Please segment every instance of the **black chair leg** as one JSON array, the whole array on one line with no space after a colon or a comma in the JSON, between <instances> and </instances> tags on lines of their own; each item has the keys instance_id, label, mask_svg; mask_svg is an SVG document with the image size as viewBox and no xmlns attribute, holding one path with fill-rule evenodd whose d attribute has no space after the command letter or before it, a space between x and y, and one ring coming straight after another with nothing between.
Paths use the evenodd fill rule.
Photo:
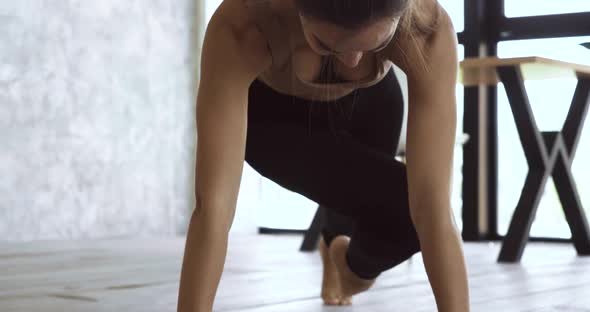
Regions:
<instances>
[{"instance_id":1,"label":"black chair leg","mask_svg":"<svg viewBox=\"0 0 590 312\"><path fill-rule=\"evenodd\" d=\"M309 228L305 233L303 241L300 248L300 251L309 252L315 251L317 248L321 233L321 229L323 222L323 210L321 206L319 206Z\"/></svg>"}]
</instances>

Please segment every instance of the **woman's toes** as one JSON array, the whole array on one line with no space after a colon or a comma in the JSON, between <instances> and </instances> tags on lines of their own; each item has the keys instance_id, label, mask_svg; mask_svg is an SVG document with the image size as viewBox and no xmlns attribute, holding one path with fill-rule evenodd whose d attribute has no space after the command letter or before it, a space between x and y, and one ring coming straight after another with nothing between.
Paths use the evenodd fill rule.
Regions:
<instances>
[{"instance_id":1,"label":"woman's toes","mask_svg":"<svg viewBox=\"0 0 590 312\"><path fill-rule=\"evenodd\" d=\"M330 256L328 248L322 237L319 248L323 266L323 272L322 285L321 296L323 300L325 305L341 305L342 292L340 287L338 273L336 268Z\"/></svg>"},{"instance_id":2,"label":"woman's toes","mask_svg":"<svg viewBox=\"0 0 590 312\"><path fill-rule=\"evenodd\" d=\"M340 301L340 305L345 305L343 306L352 305L352 297L348 297L346 298L342 298Z\"/></svg>"},{"instance_id":3,"label":"woman's toes","mask_svg":"<svg viewBox=\"0 0 590 312\"><path fill-rule=\"evenodd\" d=\"M360 278L353 272L349 269L346 259L346 252L347 252L350 239L345 236L338 236L331 243L329 251L330 256L335 265L338 272L339 282L342 293L342 298L350 298L354 295L367 290L373 285L375 281L374 279L370 280Z\"/></svg>"},{"instance_id":4,"label":"woman's toes","mask_svg":"<svg viewBox=\"0 0 590 312\"><path fill-rule=\"evenodd\" d=\"M340 305L340 299L336 297L328 296L326 296L322 295L322 298L325 305Z\"/></svg>"}]
</instances>

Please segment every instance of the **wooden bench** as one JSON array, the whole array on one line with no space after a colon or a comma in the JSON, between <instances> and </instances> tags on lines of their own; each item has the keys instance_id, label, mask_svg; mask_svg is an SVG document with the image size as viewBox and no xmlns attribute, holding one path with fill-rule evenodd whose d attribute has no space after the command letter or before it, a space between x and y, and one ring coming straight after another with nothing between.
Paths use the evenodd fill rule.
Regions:
<instances>
[{"instance_id":1,"label":"wooden bench","mask_svg":"<svg viewBox=\"0 0 590 312\"><path fill-rule=\"evenodd\" d=\"M506 90L520 139L529 167L529 171L518 203L513 215L508 232L504 239L498 262L517 262L521 259L544 187L550 175L552 176L569 226L572 233L572 240L579 255L590 255L590 230L572 174L571 167L590 102L590 66L576 64L538 57L509 58L505 59L491 57L467 59L462 62L460 80L468 88L477 88L502 82ZM578 82L562 131L540 131L537 126L524 84L524 79L544 79L570 77L577 78ZM566 103L550 103L564 105Z\"/></svg>"}]
</instances>

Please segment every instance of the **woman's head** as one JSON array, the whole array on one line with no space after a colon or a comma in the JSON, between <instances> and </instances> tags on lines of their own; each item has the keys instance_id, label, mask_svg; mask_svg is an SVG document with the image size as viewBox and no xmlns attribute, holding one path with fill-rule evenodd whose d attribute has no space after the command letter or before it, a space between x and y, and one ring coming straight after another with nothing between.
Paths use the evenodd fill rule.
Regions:
<instances>
[{"instance_id":1,"label":"woman's head","mask_svg":"<svg viewBox=\"0 0 590 312\"><path fill-rule=\"evenodd\" d=\"M362 57L363 53L379 51L390 42L396 31L400 19L410 5L412 0L295 0L300 15L305 36L311 48L316 52L324 55L333 54L343 63L350 67L356 67Z\"/></svg>"}]
</instances>

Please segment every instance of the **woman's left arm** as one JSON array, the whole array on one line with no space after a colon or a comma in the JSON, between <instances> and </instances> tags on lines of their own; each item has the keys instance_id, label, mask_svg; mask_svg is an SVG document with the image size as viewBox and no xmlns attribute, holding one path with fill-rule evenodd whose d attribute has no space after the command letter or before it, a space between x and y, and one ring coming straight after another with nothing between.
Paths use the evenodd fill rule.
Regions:
<instances>
[{"instance_id":1,"label":"woman's left arm","mask_svg":"<svg viewBox=\"0 0 590 312\"><path fill-rule=\"evenodd\" d=\"M451 205L451 182L456 130L456 88L458 64L457 53L457 37L449 17L441 7L438 24L434 32L425 43L423 51L426 58L426 68L408 71L409 98L406 155L409 199L411 215L419 237L424 263L436 300L439 311L465 312L469 310L469 292L466 266L462 246L462 240L454 220Z\"/></svg>"}]
</instances>

